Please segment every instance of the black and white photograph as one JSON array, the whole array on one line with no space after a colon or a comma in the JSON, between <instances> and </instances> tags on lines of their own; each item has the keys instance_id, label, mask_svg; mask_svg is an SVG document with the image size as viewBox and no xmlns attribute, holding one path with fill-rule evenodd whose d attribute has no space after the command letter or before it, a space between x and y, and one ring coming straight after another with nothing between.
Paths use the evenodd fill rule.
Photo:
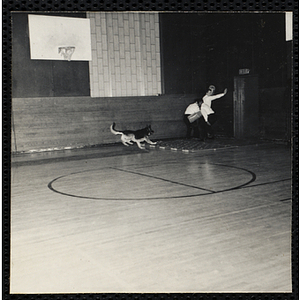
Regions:
<instances>
[{"instance_id":1,"label":"black and white photograph","mask_svg":"<svg viewBox=\"0 0 300 300\"><path fill-rule=\"evenodd\" d=\"M292 266L293 164L293 11L272 11L66 11L12 11L11 90L10 241L9 294L197 293L293 293Z\"/></svg>"}]
</instances>

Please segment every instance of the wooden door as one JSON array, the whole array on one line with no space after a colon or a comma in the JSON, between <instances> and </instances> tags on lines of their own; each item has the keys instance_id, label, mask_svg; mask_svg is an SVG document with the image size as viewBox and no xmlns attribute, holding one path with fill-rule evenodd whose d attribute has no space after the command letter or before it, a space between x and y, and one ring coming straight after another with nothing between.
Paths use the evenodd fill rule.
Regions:
<instances>
[{"instance_id":1,"label":"wooden door","mask_svg":"<svg viewBox=\"0 0 300 300\"><path fill-rule=\"evenodd\" d=\"M233 95L234 103L234 137L239 138L254 137L258 136L259 132L259 103L258 80L257 76L244 75L246 76L236 76L234 79L234 91Z\"/></svg>"}]
</instances>

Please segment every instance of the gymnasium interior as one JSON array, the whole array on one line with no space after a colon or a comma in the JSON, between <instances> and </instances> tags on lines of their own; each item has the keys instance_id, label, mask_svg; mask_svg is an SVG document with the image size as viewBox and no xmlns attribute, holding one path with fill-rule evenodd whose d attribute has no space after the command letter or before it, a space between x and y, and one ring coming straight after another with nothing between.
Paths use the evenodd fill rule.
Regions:
<instances>
[{"instance_id":1,"label":"gymnasium interior","mask_svg":"<svg viewBox=\"0 0 300 300\"><path fill-rule=\"evenodd\" d=\"M292 143L293 139L292 80L292 40L289 24L290 13L282 12L16 12L12 14L12 84L11 115L10 294L130 293L292 293ZM227 95L212 102L212 107L218 118L213 128L216 137L204 141L194 138L187 140L183 115L187 106L203 96L212 83L218 94L227 88ZM127 147L121 143L120 135L111 134L110 127L115 122L117 130L138 130L150 124L154 132L150 137L154 145L146 144L142 150L134 143ZM74 52L67 58L63 52L73 47Z\"/></svg>"}]
</instances>

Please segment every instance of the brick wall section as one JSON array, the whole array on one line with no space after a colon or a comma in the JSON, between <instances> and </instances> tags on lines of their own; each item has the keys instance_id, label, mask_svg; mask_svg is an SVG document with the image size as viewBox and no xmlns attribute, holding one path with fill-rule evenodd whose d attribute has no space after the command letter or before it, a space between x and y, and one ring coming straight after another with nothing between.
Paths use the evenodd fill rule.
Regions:
<instances>
[{"instance_id":1,"label":"brick wall section","mask_svg":"<svg viewBox=\"0 0 300 300\"><path fill-rule=\"evenodd\" d=\"M156 95L161 93L161 75L160 52L159 29L159 22L158 13L148 13L90 12L86 14L91 21L92 59L90 63L90 79L91 97L141 96Z\"/></svg>"}]
</instances>

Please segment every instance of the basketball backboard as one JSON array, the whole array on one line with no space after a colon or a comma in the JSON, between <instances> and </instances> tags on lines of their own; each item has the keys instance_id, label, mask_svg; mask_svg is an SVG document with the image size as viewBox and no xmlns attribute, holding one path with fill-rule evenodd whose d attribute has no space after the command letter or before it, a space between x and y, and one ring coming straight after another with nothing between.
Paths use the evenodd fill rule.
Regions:
<instances>
[{"instance_id":1,"label":"basketball backboard","mask_svg":"<svg viewBox=\"0 0 300 300\"><path fill-rule=\"evenodd\" d=\"M28 15L29 29L30 51L31 59L58 60L72 60L87 61L91 60L91 44L90 19L80 18L60 17L54 16L34 15ZM65 53L70 54L70 49L72 50L71 57Z\"/></svg>"}]
</instances>

